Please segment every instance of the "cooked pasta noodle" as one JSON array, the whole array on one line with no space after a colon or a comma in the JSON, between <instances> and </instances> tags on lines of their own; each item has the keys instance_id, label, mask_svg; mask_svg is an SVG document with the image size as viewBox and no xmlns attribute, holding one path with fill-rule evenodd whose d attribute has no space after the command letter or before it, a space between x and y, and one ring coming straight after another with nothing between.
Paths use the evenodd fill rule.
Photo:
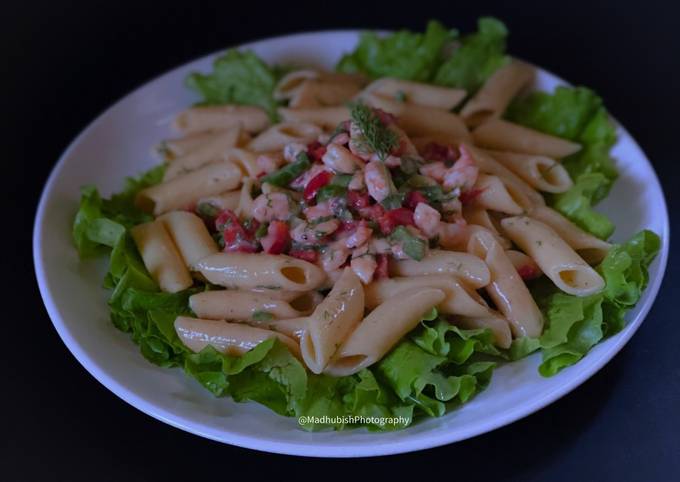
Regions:
<instances>
[{"instance_id":1,"label":"cooked pasta noodle","mask_svg":"<svg viewBox=\"0 0 680 482\"><path fill-rule=\"evenodd\" d=\"M155 215L159 215L169 211L190 208L202 197L221 193L238 187L241 181L242 174L235 164L224 161L217 163L213 163L187 174L147 188L139 192L135 201L138 207Z\"/></svg>"},{"instance_id":2,"label":"cooked pasta noodle","mask_svg":"<svg viewBox=\"0 0 680 482\"><path fill-rule=\"evenodd\" d=\"M536 189L546 192L555 193L565 192L570 189L573 183L566 169L559 163L553 159L545 156L520 154L505 152L491 151L490 153L494 158L502 163L523 179L527 183Z\"/></svg>"},{"instance_id":3,"label":"cooked pasta noodle","mask_svg":"<svg viewBox=\"0 0 680 482\"><path fill-rule=\"evenodd\" d=\"M307 320L306 328L300 343L302 356L309 369L315 373L321 373L324 369L337 349L362 318L364 311L364 292L361 282L351 269L345 268L342 275L338 280L324 301L319 304Z\"/></svg>"},{"instance_id":4,"label":"cooked pasta noodle","mask_svg":"<svg viewBox=\"0 0 680 482\"><path fill-rule=\"evenodd\" d=\"M432 249L425 258L419 261L411 259L395 260L390 263L390 274L398 276L411 276L441 274L448 274L457 276L467 284L475 289L483 287L489 283L490 277L489 270L485 263L475 256L468 253L438 250Z\"/></svg>"},{"instance_id":5,"label":"cooked pasta noodle","mask_svg":"<svg viewBox=\"0 0 680 482\"><path fill-rule=\"evenodd\" d=\"M324 272L314 264L298 259L283 255L255 254L232 252L234 253L217 253L202 259L197 265L198 269L211 283L230 288L249 289L260 288L279 289L297 291L311 290L317 288L323 283L325 276Z\"/></svg>"},{"instance_id":6,"label":"cooked pasta noodle","mask_svg":"<svg viewBox=\"0 0 680 482\"><path fill-rule=\"evenodd\" d=\"M310 313L300 312L292 307L290 303L272 298L265 295L241 290L212 290L190 296L190 307L195 314L201 318L220 320L247 320L260 318L277 319L296 318Z\"/></svg>"},{"instance_id":7,"label":"cooked pasta noodle","mask_svg":"<svg viewBox=\"0 0 680 482\"><path fill-rule=\"evenodd\" d=\"M512 99L525 85L529 83L533 75L533 70L528 64L514 60L505 66L500 68L490 76L480 90L466 103L461 111L461 115L468 125L475 126L491 118L496 118L503 114Z\"/></svg>"},{"instance_id":8,"label":"cooked pasta noodle","mask_svg":"<svg viewBox=\"0 0 680 482\"><path fill-rule=\"evenodd\" d=\"M597 292L604 288L604 279L591 267L548 225L527 216L505 218L501 223L503 229L513 242L532 258L557 287L566 293L578 296L586 296Z\"/></svg>"},{"instance_id":9,"label":"cooked pasta noodle","mask_svg":"<svg viewBox=\"0 0 680 482\"><path fill-rule=\"evenodd\" d=\"M414 104L427 107L449 111L458 105L465 97L466 91L462 89L449 88L445 87L393 78L382 78L373 82L366 87L364 92L371 93L387 98L391 98L409 104Z\"/></svg>"},{"instance_id":10,"label":"cooked pasta noodle","mask_svg":"<svg viewBox=\"0 0 680 482\"><path fill-rule=\"evenodd\" d=\"M193 171L211 162L221 160L227 149L236 146L240 135L240 127L235 127L221 132L182 156L176 157L167 167L163 179L168 180L189 172Z\"/></svg>"},{"instance_id":11,"label":"cooked pasta noodle","mask_svg":"<svg viewBox=\"0 0 680 482\"><path fill-rule=\"evenodd\" d=\"M228 129L239 127L248 132L259 132L265 129L269 124L269 118L265 111L259 107L239 105L226 105L218 106L193 107L179 114L175 120L176 127L183 132L188 133L192 133L210 130L223 129Z\"/></svg>"},{"instance_id":12,"label":"cooked pasta noodle","mask_svg":"<svg viewBox=\"0 0 680 482\"><path fill-rule=\"evenodd\" d=\"M508 151L518 153L541 155L553 158L560 159L577 152L582 148L579 144L546 134L537 131L502 119L495 119L486 122L477 127L472 134L474 143L481 147L502 151Z\"/></svg>"},{"instance_id":13,"label":"cooked pasta noodle","mask_svg":"<svg viewBox=\"0 0 680 482\"><path fill-rule=\"evenodd\" d=\"M294 355L299 356L299 347L296 341L281 333L274 331L237 323L230 323L223 321L207 320L182 316L178 316L174 323L175 330L182 343L195 353L199 352L207 346L211 346L221 353L234 356L238 356L243 354L270 338L275 337L286 345Z\"/></svg>"},{"instance_id":14,"label":"cooked pasta noodle","mask_svg":"<svg viewBox=\"0 0 680 482\"><path fill-rule=\"evenodd\" d=\"M505 252L496 240L492 233L482 228L477 228L471 236L468 242L468 250L486 263L490 272L490 281L486 287L487 292L497 307L511 324L512 331L515 336L524 336L535 337L541 334L543 323L542 315L525 284Z\"/></svg>"},{"instance_id":15,"label":"cooked pasta noodle","mask_svg":"<svg viewBox=\"0 0 680 482\"><path fill-rule=\"evenodd\" d=\"M134 226L131 230L131 235L144 262L145 267L162 290L166 292L174 293L190 287L193 283L190 275L181 257L162 223L159 220Z\"/></svg>"},{"instance_id":16,"label":"cooked pasta noodle","mask_svg":"<svg viewBox=\"0 0 680 482\"><path fill-rule=\"evenodd\" d=\"M433 288L414 288L401 293L396 297L388 300L377 307L363 320L341 346L325 370L325 372L335 376L344 376L355 373L379 360L405 335L415 327L429 310L440 303L445 298L444 291Z\"/></svg>"}]
</instances>

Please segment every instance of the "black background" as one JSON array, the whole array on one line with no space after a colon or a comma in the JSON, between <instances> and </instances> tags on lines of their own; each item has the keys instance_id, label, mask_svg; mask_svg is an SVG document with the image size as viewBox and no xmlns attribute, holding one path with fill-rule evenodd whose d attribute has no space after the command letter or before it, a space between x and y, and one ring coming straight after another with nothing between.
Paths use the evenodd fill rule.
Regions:
<instances>
[{"instance_id":1,"label":"black background","mask_svg":"<svg viewBox=\"0 0 680 482\"><path fill-rule=\"evenodd\" d=\"M369 468L382 478L413 468L421 479L492 480L575 480L660 481L680 480L680 320L676 310L680 267L673 255L657 302L635 337L600 373L569 395L544 410L510 426L465 442L418 453L348 462L296 458L263 454L205 440L162 424L122 402L92 378L69 353L53 329L39 297L30 258L32 224L39 194L52 166L68 143L102 110L140 84L173 67L204 54L248 40L296 31L338 28L422 28L430 17L465 31L474 28L476 16L492 14L505 20L511 32L510 51L577 83L590 86L602 95L609 109L634 135L655 165L667 195L672 221L678 226L678 95L680 76L680 22L670 2L440 2L378 3L342 1L307 3L222 2L210 5L199 2L53 2L3 3L0 48L2 198L6 224L3 286L2 401L0 440L0 480L123 480L128 481L185 478L253 477L266 474L279 478L299 473L325 477L330 469L347 477L363 477Z\"/></svg>"}]
</instances>

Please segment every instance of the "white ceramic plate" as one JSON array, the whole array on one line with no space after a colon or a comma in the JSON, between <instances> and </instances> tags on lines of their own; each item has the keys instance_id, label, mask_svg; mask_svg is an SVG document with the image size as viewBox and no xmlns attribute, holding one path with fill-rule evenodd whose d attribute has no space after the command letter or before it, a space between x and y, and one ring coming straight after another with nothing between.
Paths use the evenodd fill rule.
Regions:
<instances>
[{"instance_id":1,"label":"white ceramic plate","mask_svg":"<svg viewBox=\"0 0 680 482\"><path fill-rule=\"evenodd\" d=\"M364 430L312 433L300 430L295 419L282 417L255 403L235 403L228 399L217 399L178 369L161 369L147 362L126 335L116 330L108 319L107 294L101 287L106 261L80 262L71 242L71 224L78 205L80 185L96 184L105 196L120 189L124 176L137 174L158 162L150 149L162 139L173 136L169 124L174 115L197 100L182 84L188 72L210 70L213 54L173 70L137 89L103 113L72 142L53 170L41 198L34 228L34 259L40 291L55 328L72 353L93 376L122 399L146 413L173 426L218 441L263 451L310 456L369 456L414 451L462 440L503 426L542 408L575 388L606 364L632 336L650 309L659 288L666 265L669 245L669 222L662 190L651 164L629 134L618 125L618 142L614 150L621 176L610 195L600 208L617 224L614 240L621 241L643 228L653 229L663 239L663 250L651 268L649 286L622 332L594 348L581 362L551 378L542 378L537 372L539 357L535 355L521 361L502 366L495 371L490 387L471 402L441 418L426 420L400 432L370 433ZM357 32L344 31L299 34L246 44L267 62L331 68L342 53L351 49L358 39ZM550 90L564 82L546 71L539 72L536 88Z\"/></svg>"}]
</instances>

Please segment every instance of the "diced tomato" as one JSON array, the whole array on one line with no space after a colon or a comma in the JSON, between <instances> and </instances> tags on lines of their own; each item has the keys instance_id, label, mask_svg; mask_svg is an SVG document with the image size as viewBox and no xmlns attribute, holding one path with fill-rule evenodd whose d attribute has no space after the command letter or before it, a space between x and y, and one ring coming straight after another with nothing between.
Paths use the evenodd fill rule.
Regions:
<instances>
[{"instance_id":1,"label":"diced tomato","mask_svg":"<svg viewBox=\"0 0 680 482\"><path fill-rule=\"evenodd\" d=\"M431 142L426 145L421 154L427 161L431 161L452 162L458 159L459 154L456 148L452 145L445 145L434 142Z\"/></svg>"},{"instance_id":2,"label":"diced tomato","mask_svg":"<svg viewBox=\"0 0 680 482\"><path fill-rule=\"evenodd\" d=\"M347 194L347 202L350 207L357 209L365 208L370 205L370 197L368 193L364 191L364 192L350 190Z\"/></svg>"},{"instance_id":3,"label":"diced tomato","mask_svg":"<svg viewBox=\"0 0 680 482\"><path fill-rule=\"evenodd\" d=\"M234 212L228 209L227 209L219 213L219 214L215 220L215 226L216 230L220 231L224 230L227 225L232 224L236 224L240 226L240 222L238 218Z\"/></svg>"},{"instance_id":4,"label":"diced tomato","mask_svg":"<svg viewBox=\"0 0 680 482\"><path fill-rule=\"evenodd\" d=\"M248 225L244 225L244 230L248 236L252 239L254 239L257 231L260 226L261 223L256 219L255 218L251 218L247 224Z\"/></svg>"},{"instance_id":5,"label":"diced tomato","mask_svg":"<svg viewBox=\"0 0 680 482\"><path fill-rule=\"evenodd\" d=\"M244 252L253 253L258 251L257 243L254 240L254 232L260 224L256 220L252 220L248 230L245 229L234 212L230 210L224 210L218 216L215 221L215 226L216 230L222 232L224 243L224 251L229 252Z\"/></svg>"},{"instance_id":6,"label":"diced tomato","mask_svg":"<svg viewBox=\"0 0 680 482\"><path fill-rule=\"evenodd\" d=\"M379 204L375 204L365 208L361 208L358 210L360 215L364 218L370 220L376 221L384 215L385 209Z\"/></svg>"},{"instance_id":7,"label":"diced tomato","mask_svg":"<svg viewBox=\"0 0 680 482\"><path fill-rule=\"evenodd\" d=\"M360 223L364 223L364 221L348 220L343 220L340 227L336 232L350 232L356 230L356 229Z\"/></svg>"},{"instance_id":8,"label":"diced tomato","mask_svg":"<svg viewBox=\"0 0 680 482\"><path fill-rule=\"evenodd\" d=\"M307 261L311 263L315 263L318 259L318 252L313 249L294 249L296 250L291 250L288 254L293 257Z\"/></svg>"},{"instance_id":9,"label":"diced tomato","mask_svg":"<svg viewBox=\"0 0 680 482\"><path fill-rule=\"evenodd\" d=\"M374 279L389 278L388 261L388 254L377 254L376 257L377 266L374 275Z\"/></svg>"},{"instance_id":10,"label":"diced tomato","mask_svg":"<svg viewBox=\"0 0 680 482\"><path fill-rule=\"evenodd\" d=\"M307 146L307 153L310 159L314 161L320 162L322 158L326 151L326 147L319 142L318 141L314 141Z\"/></svg>"},{"instance_id":11,"label":"diced tomato","mask_svg":"<svg viewBox=\"0 0 680 482\"><path fill-rule=\"evenodd\" d=\"M320 188L330 183L333 177L332 173L327 171L323 171L318 174L308 182L304 190L303 195L305 201L309 202L313 200L318 192Z\"/></svg>"},{"instance_id":12,"label":"diced tomato","mask_svg":"<svg viewBox=\"0 0 680 482\"><path fill-rule=\"evenodd\" d=\"M384 111L378 108L374 108L373 111L376 116L383 124L388 125L396 123L396 118L394 115Z\"/></svg>"},{"instance_id":13,"label":"diced tomato","mask_svg":"<svg viewBox=\"0 0 680 482\"><path fill-rule=\"evenodd\" d=\"M288 225L282 221L274 220L268 225L267 235L260 240L260 242L265 252L271 254L281 254L286 248L290 240Z\"/></svg>"},{"instance_id":14,"label":"diced tomato","mask_svg":"<svg viewBox=\"0 0 680 482\"><path fill-rule=\"evenodd\" d=\"M413 212L412 210L405 208L396 208L388 211L378 219L379 226L383 234L390 234L398 225L415 225L414 221Z\"/></svg>"},{"instance_id":15,"label":"diced tomato","mask_svg":"<svg viewBox=\"0 0 680 482\"><path fill-rule=\"evenodd\" d=\"M412 191L407 194L405 199L405 203L407 207L411 209L415 209L419 203L423 203L428 204L429 202L427 198L419 191Z\"/></svg>"},{"instance_id":16,"label":"diced tomato","mask_svg":"<svg viewBox=\"0 0 680 482\"><path fill-rule=\"evenodd\" d=\"M535 267L531 265L524 265L517 270L522 279L526 281L538 278L541 274L540 270Z\"/></svg>"},{"instance_id":17,"label":"diced tomato","mask_svg":"<svg viewBox=\"0 0 680 482\"><path fill-rule=\"evenodd\" d=\"M469 189L460 193L459 199L463 205L468 205L474 202L477 197L483 192L483 189L473 188L474 189Z\"/></svg>"}]
</instances>

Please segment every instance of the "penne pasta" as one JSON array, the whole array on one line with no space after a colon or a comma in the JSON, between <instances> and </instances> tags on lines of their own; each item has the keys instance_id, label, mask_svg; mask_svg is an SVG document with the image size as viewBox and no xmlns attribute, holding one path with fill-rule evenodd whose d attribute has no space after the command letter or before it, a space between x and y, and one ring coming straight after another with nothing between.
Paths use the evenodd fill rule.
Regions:
<instances>
[{"instance_id":1,"label":"penne pasta","mask_svg":"<svg viewBox=\"0 0 680 482\"><path fill-rule=\"evenodd\" d=\"M463 282L476 289L486 286L489 282L490 278L489 268L477 257L468 253L432 249L421 261L409 259L392 260L389 265L390 276L411 276L442 274L456 275Z\"/></svg>"},{"instance_id":2,"label":"penne pasta","mask_svg":"<svg viewBox=\"0 0 680 482\"><path fill-rule=\"evenodd\" d=\"M350 268L345 268L341 276L323 302L319 304L307 321L306 328L300 343L301 351L303 359L310 370L317 374L323 371L337 349L362 319L364 311L364 291L360 280Z\"/></svg>"},{"instance_id":3,"label":"penne pasta","mask_svg":"<svg viewBox=\"0 0 680 482\"><path fill-rule=\"evenodd\" d=\"M315 124L325 129L333 129L340 123L349 119L350 117L349 109L344 106L336 107L323 107L304 109L278 108L278 112L284 122L303 122Z\"/></svg>"},{"instance_id":4,"label":"penne pasta","mask_svg":"<svg viewBox=\"0 0 680 482\"><path fill-rule=\"evenodd\" d=\"M311 309L306 313L294 309L288 302L271 298L265 295L241 290L212 290L192 295L189 299L189 306L198 317L207 319L232 321L237 320L250 320L259 318L274 319L296 318L311 313Z\"/></svg>"},{"instance_id":5,"label":"penne pasta","mask_svg":"<svg viewBox=\"0 0 680 482\"><path fill-rule=\"evenodd\" d=\"M255 133L264 130L269 124L269 118L266 112L260 107L241 105L221 105L219 106L210 106L192 107L181 113L176 117L175 122L176 128L185 133L193 133L210 130L240 128L246 131Z\"/></svg>"},{"instance_id":6,"label":"penne pasta","mask_svg":"<svg viewBox=\"0 0 680 482\"><path fill-rule=\"evenodd\" d=\"M317 71L309 69L304 70L296 70L288 73L281 78L274 89L273 95L276 100L290 100L302 86L305 81L318 79L321 74Z\"/></svg>"},{"instance_id":7,"label":"penne pasta","mask_svg":"<svg viewBox=\"0 0 680 482\"><path fill-rule=\"evenodd\" d=\"M246 324L253 326L281 333L293 339L299 343L306 330L307 317L296 318L273 320L248 320Z\"/></svg>"},{"instance_id":8,"label":"penne pasta","mask_svg":"<svg viewBox=\"0 0 680 482\"><path fill-rule=\"evenodd\" d=\"M533 207L531 203L521 191L516 190L510 185L506 185L499 177L485 174L479 174L477 181L471 190L475 195L473 199L473 204L480 208L512 215L521 214Z\"/></svg>"},{"instance_id":9,"label":"penne pasta","mask_svg":"<svg viewBox=\"0 0 680 482\"><path fill-rule=\"evenodd\" d=\"M476 291L468 287L453 275L441 274L408 277L386 278L375 281L365 287L365 301L367 309L372 309L406 291L417 288L436 288L444 292L445 298L436 306L440 313L470 316L490 316L491 311L485 302Z\"/></svg>"},{"instance_id":10,"label":"penne pasta","mask_svg":"<svg viewBox=\"0 0 680 482\"><path fill-rule=\"evenodd\" d=\"M317 125L303 122L285 122L273 126L261 133L249 143L248 149L256 152L279 151L283 149L287 144L295 142L306 145L318 138L322 131Z\"/></svg>"},{"instance_id":11,"label":"penne pasta","mask_svg":"<svg viewBox=\"0 0 680 482\"><path fill-rule=\"evenodd\" d=\"M165 228L159 220L135 226L129 231L138 249L147 270L163 292L174 293L186 289L192 285L193 281L182 259Z\"/></svg>"},{"instance_id":12,"label":"penne pasta","mask_svg":"<svg viewBox=\"0 0 680 482\"><path fill-rule=\"evenodd\" d=\"M397 342L417 325L425 314L444 299L445 295L443 291L435 288L414 288L401 293L396 297L390 299L377 307L363 320L341 346L324 372L334 376L348 376L380 360Z\"/></svg>"},{"instance_id":13,"label":"penne pasta","mask_svg":"<svg viewBox=\"0 0 680 482\"><path fill-rule=\"evenodd\" d=\"M245 177L239 195L238 204L234 214L241 218L247 218L252 217L252 213L254 200L252 193L255 184L251 177Z\"/></svg>"},{"instance_id":14,"label":"penne pasta","mask_svg":"<svg viewBox=\"0 0 680 482\"><path fill-rule=\"evenodd\" d=\"M526 280L539 277L543 274L537 263L530 257L524 253L517 250L510 249L506 250L506 254L521 277Z\"/></svg>"},{"instance_id":15,"label":"penne pasta","mask_svg":"<svg viewBox=\"0 0 680 482\"><path fill-rule=\"evenodd\" d=\"M555 160L545 156L520 154L507 152L490 151L489 153L498 161L514 172L528 184L534 188L544 192L557 193L565 192L571 188L573 183L566 169L559 163Z\"/></svg>"},{"instance_id":16,"label":"penne pasta","mask_svg":"<svg viewBox=\"0 0 680 482\"><path fill-rule=\"evenodd\" d=\"M536 207L530 211L529 215L533 218L549 226L573 249L587 262L591 264L598 263L604 259L611 248L611 244L592 235L583 230L574 224L555 210L546 206Z\"/></svg>"},{"instance_id":17,"label":"penne pasta","mask_svg":"<svg viewBox=\"0 0 680 482\"><path fill-rule=\"evenodd\" d=\"M313 264L299 259L283 255L257 254L232 252L234 253L217 253L202 259L197 266L206 279L212 283L229 288L248 289L275 289L301 291L316 289L324 282L326 275L320 268Z\"/></svg>"},{"instance_id":18,"label":"penne pasta","mask_svg":"<svg viewBox=\"0 0 680 482\"><path fill-rule=\"evenodd\" d=\"M487 120L500 117L504 112L512 99L532 80L534 69L527 64L517 60L512 60L511 62L495 71L486 81L480 90L466 103L461 111L461 116L468 126L476 126Z\"/></svg>"},{"instance_id":19,"label":"penne pasta","mask_svg":"<svg viewBox=\"0 0 680 482\"><path fill-rule=\"evenodd\" d=\"M302 82L300 86L291 97L288 106L295 109L320 107L341 105L352 99L361 89L360 84L352 81L337 79L325 78L320 79L308 79Z\"/></svg>"},{"instance_id":20,"label":"penne pasta","mask_svg":"<svg viewBox=\"0 0 680 482\"><path fill-rule=\"evenodd\" d=\"M241 181L242 174L235 164L225 161L210 164L187 174L144 189L137 194L135 204L144 211L159 215L169 211L190 208L202 197L221 193L238 187Z\"/></svg>"},{"instance_id":21,"label":"penne pasta","mask_svg":"<svg viewBox=\"0 0 680 482\"><path fill-rule=\"evenodd\" d=\"M219 194L218 195L201 198L197 201L197 205L199 208L203 205L209 206L218 211L228 210L235 211L238 207L241 194L240 190L235 191L230 191Z\"/></svg>"},{"instance_id":22,"label":"penne pasta","mask_svg":"<svg viewBox=\"0 0 680 482\"><path fill-rule=\"evenodd\" d=\"M183 156L205 144L223 135L223 130L211 130L209 131L205 131L193 133L179 138L164 140L158 148L159 151L164 154L165 160L174 160L175 158Z\"/></svg>"},{"instance_id":23,"label":"penne pasta","mask_svg":"<svg viewBox=\"0 0 680 482\"><path fill-rule=\"evenodd\" d=\"M486 287L487 292L499 311L503 314L510 324L514 335L518 337L524 336L535 337L541 335L543 324L543 317L529 291L501 246L495 239L492 233L482 228L476 228L468 240L468 251L483 260L486 264L490 272L490 281Z\"/></svg>"},{"instance_id":24,"label":"penne pasta","mask_svg":"<svg viewBox=\"0 0 680 482\"><path fill-rule=\"evenodd\" d=\"M465 329L486 329L490 330L493 336L495 345L505 349L510 348L512 341L512 335L509 323L503 317L491 315L492 316L470 317L455 317L453 323Z\"/></svg>"},{"instance_id":25,"label":"penne pasta","mask_svg":"<svg viewBox=\"0 0 680 482\"><path fill-rule=\"evenodd\" d=\"M496 220L490 216L488 211L484 208L474 203L463 207L463 216L468 225L474 225L481 226L492 232L501 246L505 249L510 248L511 243L508 239L501 235L498 229Z\"/></svg>"},{"instance_id":26,"label":"penne pasta","mask_svg":"<svg viewBox=\"0 0 680 482\"><path fill-rule=\"evenodd\" d=\"M493 119L478 126L472 133L474 144L481 147L501 151L540 155L558 159L566 157L577 152L582 148L579 144L557 137L548 135L532 129L500 119Z\"/></svg>"},{"instance_id":27,"label":"penne pasta","mask_svg":"<svg viewBox=\"0 0 680 482\"><path fill-rule=\"evenodd\" d=\"M371 93L383 97L396 100L407 104L411 104L450 111L460 103L466 96L466 91L462 89L451 88L411 81L392 78L381 78L373 82L366 87L363 92L365 94Z\"/></svg>"},{"instance_id":28,"label":"penne pasta","mask_svg":"<svg viewBox=\"0 0 680 482\"><path fill-rule=\"evenodd\" d=\"M523 198L527 198L524 202L528 202L533 205L544 205L545 201L542 195L529 184L509 169L492 157L488 152L467 144L465 146L472 155L475 163L481 172L499 177L506 186L510 186L514 192L521 192Z\"/></svg>"},{"instance_id":29,"label":"penne pasta","mask_svg":"<svg viewBox=\"0 0 680 482\"><path fill-rule=\"evenodd\" d=\"M237 323L230 323L223 321L207 320L183 316L178 316L174 323L175 330L181 342L192 351L197 353L209 346L224 354L232 356L238 356L242 355L268 339L274 337L284 343L296 357L300 356L298 343L284 334L274 331Z\"/></svg>"},{"instance_id":30,"label":"penne pasta","mask_svg":"<svg viewBox=\"0 0 680 482\"><path fill-rule=\"evenodd\" d=\"M470 134L464 123L456 114L443 110L412 104L403 103L372 93L362 95L362 99L370 106L381 109L396 116L398 125L410 136L436 136L465 141L470 140Z\"/></svg>"},{"instance_id":31,"label":"penne pasta","mask_svg":"<svg viewBox=\"0 0 680 482\"><path fill-rule=\"evenodd\" d=\"M168 180L195 170L211 162L221 160L226 150L236 145L240 136L240 127L235 127L220 132L216 135L182 156L176 157L167 167L164 174L164 180Z\"/></svg>"},{"instance_id":32,"label":"penne pasta","mask_svg":"<svg viewBox=\"0 0 680 482\"><path fill-rule=\"evenodd\" d=\"M527 216L505 218L501 222L502 228L512 241L531 257L560 290L576 296L586 296L598 292L604 288L605 283L601 276L591 267L548 225Z\"/></svg>"},{"instance_id":33,"label":"penne pasta","mask_svg":"<svg viewBox=\"0 0 680 482\"><path fill-rule=\"evenodd\" d=\"M218 252L218 247L203 222L199 217L192 213L184 211L172 211L161 216L157 219L160 220L172 239L184 262L190 271L196 271L197 262L205 257Z\"/></svg>"}]
</instances>

